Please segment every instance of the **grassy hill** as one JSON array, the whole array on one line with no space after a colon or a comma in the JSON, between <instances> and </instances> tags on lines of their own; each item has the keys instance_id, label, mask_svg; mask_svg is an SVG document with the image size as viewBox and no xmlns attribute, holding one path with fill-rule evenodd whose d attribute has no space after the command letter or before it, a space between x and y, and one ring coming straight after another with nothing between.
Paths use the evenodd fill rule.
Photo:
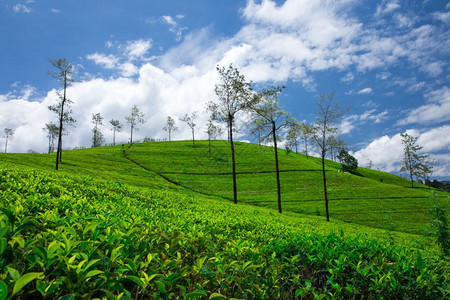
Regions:
<instances>
[{"instance_id":1,"label":"grassy hill","mask_svg":"<svg viewBox=\"0 0 450 300\"><path fill-rule=\"evenodd\" d=\"M0 297L66 299L79 298L141 299L178 297L187 299L266 298L323 297L327 298L398 297L433 299L449 296L448 274L449 270L448 260L441 257L432 239L423 235L428 219L425 212L431 205L426 188L408 189L409 183L393 175L371 170L359 169L360 176L338 173L339 164L327 162L330 187L330 210L332 222L325 222L322 211L323 204L318 159L284 153L280 156L284 214L279 215L275 209L275 183L271 148L237 142L238 205L231 204L231 183L228 142L215 141L210 158L206 142L197 142L195 148L188 142L136 144L130 148L117 146L78 150L64 152L60 172L53 171L54 155L22 154L0 154ZM398 231L392 232L381 229L392 225L383 221L388 214ZM441 204L448 206L448 194L441 193Z\"/></svg>"},{"instance_id":2,"label":"grassy hill","mask_svg":"<svg viewBox=\"0 0 450 300\"><path fill-rule=\"evenodd\" d=\"M400 231L419 234L424 234L429 218L426 213L430 206L430 191L424 185L414 189L409 188L409 182L392 174L362 168L358 170L359 176L340 172L340 164L328 160L327 167L331 218L381 228L392 227ZM181 142L146 144L137 144L127 151L127 157L146 169L157 173L171 181L189 189L209 195L221 197L232 201L232 188L229 147L226 141L216 141L213 146L210 158L207 143L199 143L194 147L188 142ZM320 159L293 153L280 152L280 162L283 210L298 213L324 216L323 194ZM238 182L238 199L244 203L276 209L276 186L272 148L244 143L236 143ZM387 225L385 219L389 219L393 222ZM446 202L448 205L448 193Z\"/></svg>"},{"instance_id":3,"label":"grassy hill","mask_svg":"<svg viewBox=\"0 0 450 300\"><path fill-rule=\"evenodd\" d=\"M188 141L136 144L129 148L125 146L116 146L77 150L64 152L62 172L86 175L96 178L117 181L141 187L161 188L181 192L196 192L212 197L232 201L231 165L228 142L224 141L213 141L210 157L207 141L197 141L195 147ZM399 231L423 235L427 235L427 226L430 218L426 213L432 204L428 187L420 185L416 188L410 188L410 182L398 176L383 172L362 168L358 168L358 175L339 172L341 164L330 161L326 163L331 219L360 224L378 228L388 228ZM282 151L279 158L281 171L282 205L284 211L303 214L324 216L323 191L321 175L320 159ZM276 209L276 187L272 148L245 143L236 143L238 192L239 202ZM54 155L20 154L2 154L2 161L52 171L54 163ZM442 202L446 208L449 204L449 193L437 193L444 198Z\"/></svg>"}]
</instances>

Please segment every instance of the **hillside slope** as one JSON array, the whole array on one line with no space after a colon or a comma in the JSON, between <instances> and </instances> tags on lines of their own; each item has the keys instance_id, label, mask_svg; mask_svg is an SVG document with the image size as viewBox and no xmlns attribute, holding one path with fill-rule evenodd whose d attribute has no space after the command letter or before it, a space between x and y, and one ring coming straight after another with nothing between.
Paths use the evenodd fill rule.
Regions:
<instances>
[{"instance_id":1,"label":"hillside slope","mask_svg":"<svg viewBox=\"0 0 450 300\"><path fill-rule=\"evenodd\" d=\"M417 188L411 189L408 181L392 174L360 168L359 175L339 172L340 164L328 160L326 166L331 218L381 228L389 228L401 231L419 234L426 234L426 228L429 218L426 213L431 205L430 192L427 187L421 185ZM229 147L227 141L214 141L210 157L207 142L197 142L195 146L188 142L181 141L167 143L137 144L127 151L127 158L147 169L158 173L172 182L196 192L223 198L232 201L232 186ZM308 158L303 155L281 151L279 156L281 175L282 203L283 211L314 215L324 215L322 178L320 160L313 157ZM276 209L276 188L273 148L244 143L236 143L238 201L254 205ZM449 203L448 193L439 193L444 197L443 202L446 207Z\"/></svg>"},{"instance_id":2,"label":"hillside slope","mask_svg":"<svg viewBox=\"0 0 450 300\"><path fill-rule=\"evenodd\" d=\"M140 144L134 144L131 148L122 145L69 151L63 152L63 163L60 171L65 173L87 175L95 178L116 181L140 187L146 187L176 191L186 194L197 193L230 202L232 198L232 187L229 145L226 141L213 141L210 156L207 141L197 141L194 147L190 141L177 141ZM429 217L426 213L431 205L429 189L422 186L413 189L409 188L409 182L392 174L362 168L358 170L360 176L338 172L340 164L330 161L326 162L329 193L331 219L406 232L425 235ZM324 216L322 183L319 159L298 154L281 151L280 156L282 199L283 211L297 213ZM245 143L236 143L238 191L238 202L258 206L276 209L276 186L272 148ZM54 154L47 155L29 154L0 154L0 163L26 166L38 169L53 170ZM448 193L441 193L441 202L446 208L449 204Z\"/></svg>"}]
</instances>

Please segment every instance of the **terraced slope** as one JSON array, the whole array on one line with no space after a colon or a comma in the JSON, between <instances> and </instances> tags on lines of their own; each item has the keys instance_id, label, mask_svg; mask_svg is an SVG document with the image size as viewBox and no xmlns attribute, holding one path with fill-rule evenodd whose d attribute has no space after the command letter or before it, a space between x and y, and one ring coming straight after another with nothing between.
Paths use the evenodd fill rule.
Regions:
<instances>
[{"instance_id":1,"label":"terraced slope","mask_svg":"<svg viewBox=\"0 0 450 300\"><path fill-rule=\"evenodd\" d=\"M429 218L426 213L430 206L430 192L426 186L410 189L408 181L397 176L379 171L359 168L358 175L339 172L340 164L328 160L327 171L331 218L381 228L389 227L401 231L426 235L426 228ZM145 144L135 145L127 151L127 158L145 168L159 174L170 181L190 190L232 201L232 186L229 147L226 141L214 141L210 157L207 142L197 142L194 148L190 142L180 142ZM314 215L324 215L323 194L320 160L313 157L306 158L304 155L280 152L280 162L283 211ZM276 209L276 187L272 148L244 143L236 143L238 199L244 203ZM448 193L442 193L444 205L449 205Z\"/></svg>"},{"instance_id":2,"label":"terraced slope","mask_svg":"<svg viewBox=\"0 0 450 300\"><path fill-rule=\"evenodd\" d=\"M64 173L87 175L94 178L110 180L138 186L176 191L186 194L198 193L208 197L231 201L232 195L231 165L229 151L229 144L225 141L213 141L210 155L207 141L197 141L194 147L190 141L178 141L141 144L135 144L131 148L122 145L69 151L64 151L63 162L60 171ZM327 160L327 174L329 191L331 220L338 220L381 228L387 228L426 236L429 217L426 213L431 205L429 189L423 186L411 189L408 181L392 174L361 168L357 169L360 176L338 172L340 164ZM319 159L298 154L280 151L280 161L283 211L303 214L324 216L322 184ZM261 207L276 209L276 187L272 148L245 143L236 143L238 191L238 202ZM52 171L54 162L54 154L47 155L29 154L0 154L0 163ZM449 208L449 193L441 193L441 204Z\"/></svg>"}]
</instances>

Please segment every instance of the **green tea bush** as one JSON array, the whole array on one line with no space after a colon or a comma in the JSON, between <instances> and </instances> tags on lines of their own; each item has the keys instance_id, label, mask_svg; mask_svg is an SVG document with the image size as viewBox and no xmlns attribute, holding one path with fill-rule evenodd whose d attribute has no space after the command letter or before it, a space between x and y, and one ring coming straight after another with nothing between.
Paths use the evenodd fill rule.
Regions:
<instances>
[{"instance_id":1,"label":"green tea bush","mask_svg":"<svg viewBox=\"0 0 450 300\"><path fill-rule=\"evenodd\" d=\"M167 299L171 298L200 299L225 299L229 298L262 299L313 298L400 298L438 299L448 297L448 263L427 252L423 252L405 247L396 247L362 236L349 236L342 232L323 235L312 232L311 227L300 227L286 217L240 206L226 204L192 196L132 187L119 183L99 181L86 177L73 177L61 174L0 168L0 299L12 298L23 299L88 299L97 298L120 299Z\"/></svg>"}]
</instances>

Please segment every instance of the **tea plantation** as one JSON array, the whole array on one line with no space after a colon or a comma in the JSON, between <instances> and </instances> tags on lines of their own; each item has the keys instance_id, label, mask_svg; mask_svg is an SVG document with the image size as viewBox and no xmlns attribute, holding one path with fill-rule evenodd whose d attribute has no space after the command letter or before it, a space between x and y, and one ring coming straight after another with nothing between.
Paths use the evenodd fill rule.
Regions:
<instances>
[{"instance_id":1,"label":"tea plantation","mask_svg":"<svg viewBox=\"0 0 450 300\"><path fill-rule=\"evenodd\" d=\"M449 265L426 230L430 217L426 212L430 207L429 192L426 188L409 189L408 182L390 174L361 169L357 175L338 173L339 164L328 162L328 176L331 182L330 223L324 222L322 208L317 159L290 153L281 158L284 214L278 214L275 205L272 153L270 148L241 143L237 147L239 205L230 202L230 180L227 142L216 141L210 157L206 142L200 142L194 147L188 142L137 144L130 148L118 146L63 152L63 163L59 172L52 171L54 155L20 154L0 154L0 299L94 299L168 299L174 298L197 299L381 298L444 299L449 296ZM448 207L448 194L440 193L440 203ZM397 231L384 230L389 226L396 227Z\"/></svg>"}]
</instances>

